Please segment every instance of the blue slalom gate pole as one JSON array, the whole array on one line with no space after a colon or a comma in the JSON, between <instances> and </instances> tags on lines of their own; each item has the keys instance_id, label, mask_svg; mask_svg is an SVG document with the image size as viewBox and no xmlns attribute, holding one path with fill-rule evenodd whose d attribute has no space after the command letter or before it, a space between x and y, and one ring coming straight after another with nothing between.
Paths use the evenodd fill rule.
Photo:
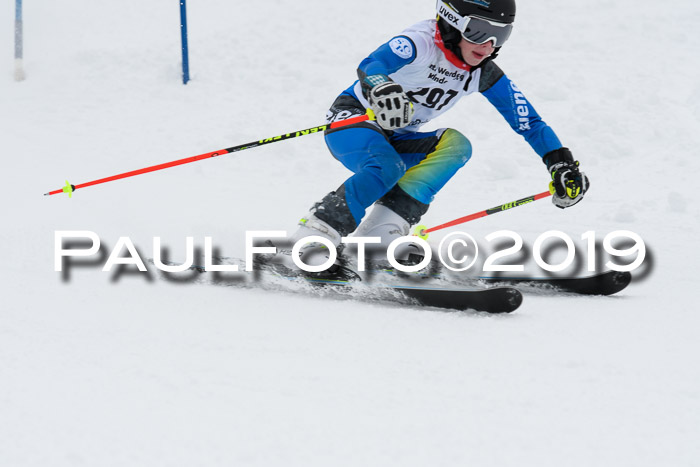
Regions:
<instances>
[{"instance_id":1,"label":"blue slalom gate pole","mask_svg":"<svg viewBox=\"0 0 700 467\"><path fill-rule=\"evenodd\" d=\"M15 81L21 81L25 79L23 64L23 35L22 12L22 0L16 0L15 30Z\"/></svg>"},{"instance_id":2,"label":"blue slalom gate pole","mask_svg":"<svg viewBox=\"0 0 700 467\"><path fill-rule=\"evenodd\" d=\"M190 78L189 75L189 61L187 32L186 9L186 0L180 0L181 33L182 53L183 80L183 84L187 84Z\"/></svg>"}]
</instances>

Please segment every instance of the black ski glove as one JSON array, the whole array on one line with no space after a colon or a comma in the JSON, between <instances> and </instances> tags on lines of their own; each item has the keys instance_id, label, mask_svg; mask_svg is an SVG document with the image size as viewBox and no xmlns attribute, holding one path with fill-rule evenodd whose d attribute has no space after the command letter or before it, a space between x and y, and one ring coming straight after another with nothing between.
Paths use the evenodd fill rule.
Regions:
<instances>
[{"instance_id":1,"label":"black ski glove","mask_svg":"<svg viewBox=\"0 0 700 467\"><path fill-rule=\"evenodd\" d=\"M564 147L545 154L543 160L547 167L551 175L552 179L550 186L554 190L552 198L553 204L562 209L572 206L580 202L589 187L589 181L586 175L579 170L579 162L574 160L573 156L569 149Z\"/></svg>"}]
</instances>

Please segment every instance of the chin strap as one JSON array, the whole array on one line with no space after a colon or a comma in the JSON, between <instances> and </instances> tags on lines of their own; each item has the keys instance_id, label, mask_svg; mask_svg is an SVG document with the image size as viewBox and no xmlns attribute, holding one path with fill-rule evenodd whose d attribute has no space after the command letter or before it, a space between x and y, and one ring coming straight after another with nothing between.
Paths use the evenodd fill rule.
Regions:
<instances>
[{"instance_id":1,"label":"chin strap","mask_svg":"<svg viewBox=\"0 0 700 467\"><path fill-rule=\"evenodd\" d=\"M446 58L454 65L464 70L471 71L472 67L463 61L458 47L455 47L449 40L446 42L443 38L440 25L440 18L436 24L435 39L435 43L445 55ZM446 31L445 36L449 38L451 31ZM454 30L458 35L461 39L461 34ZM453 29L450 25L449 28Z\"/></svg>"},{"instance_id":2,"label":"chin strap","mask_svg":"<svg viewBox=\"0 0 700 467\"><path fill-rule=\"evenodd\" d=\"M444 23L443 19L438 17L436 26L435 41L436 45L442 50L446 57L452 64L468 71L472 71L482 67L497 57L502 47L495 47L493 52L489 57L485 59L477 66L472 66L466 63L461 55L461 51L458 45L462 38L461 34L454 28ZM454 44L454 39L457 39L457 44Z\"/></svg>"}]
</instances>

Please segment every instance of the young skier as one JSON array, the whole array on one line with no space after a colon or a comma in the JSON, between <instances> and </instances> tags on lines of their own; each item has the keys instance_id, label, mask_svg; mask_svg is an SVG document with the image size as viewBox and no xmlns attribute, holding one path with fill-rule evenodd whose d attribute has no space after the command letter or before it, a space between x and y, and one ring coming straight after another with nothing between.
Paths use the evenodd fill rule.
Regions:
<instances>
[{"instance_id":1,"label":"young skier","mask_svg":"<svg viewBox=\"0 0 700 467\"><path fill-rule=\"evenodd\" d=\"M332 155L353 173L339 188L323 197L302 220L292 240L314 235L326 238L337 247L344 236L381 237L383 249L396 238L409 235L410 227L418 223L439 191L471 157L472 149L469 140L457 130L451 128L419 133L420 127L450 109L464 96L479 92L499 111L514 130L523 136L548 169L555 189L552 200L556 207L566 208L578 203L588 189L588 179L580 170L569 149L563 147L553 130L544 122L520 90L493 61L509 37L513 27L516 9L514 0L437 0L437 20L427 20L411 26L370 54L358 67L358 79L335 100L326 116L329 123L373 112L377 119L325 131L325 141ZM303 246L300 253L303 262L309 264L303 257L323 247L316 242ZM366 210L373 205L371 213L365 218Z\"/></svg>"}]
</instances>

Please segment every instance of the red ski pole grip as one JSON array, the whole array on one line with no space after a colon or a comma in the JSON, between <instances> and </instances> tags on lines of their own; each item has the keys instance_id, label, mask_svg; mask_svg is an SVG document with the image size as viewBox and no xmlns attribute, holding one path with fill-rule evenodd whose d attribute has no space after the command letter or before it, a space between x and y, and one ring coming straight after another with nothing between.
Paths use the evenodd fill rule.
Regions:
<instances>
[{"instance_id":1,"label":"red ski pole grip","mask_svg":"<svg viewBox=\"0 0 700 467\"><path fill-rule=\"evenodd\" d=\"M334 122L330 123L330 128L332 129L340 127L354 124L369 120L370 119L369 115L365 114L347 119Z\"/></svg>"}]
</instances>

